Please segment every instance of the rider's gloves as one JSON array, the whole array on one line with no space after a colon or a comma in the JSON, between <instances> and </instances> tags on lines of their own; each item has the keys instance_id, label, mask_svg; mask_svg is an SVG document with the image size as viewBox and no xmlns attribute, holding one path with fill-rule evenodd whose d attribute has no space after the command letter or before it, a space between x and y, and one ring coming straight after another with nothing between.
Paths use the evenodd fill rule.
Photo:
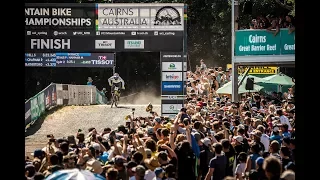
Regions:
<instances>
[{"instance_id":1,"label":"rider's gloves","mask_svg":"<svg viewBox=\"0 0 320 180\"><path fill-rule=\"evenodd\" d=\"M123 90L125 90L125 87L122 87Z\"/></svg>"},{"instance_id":2,"label":"rider's gloves","mask_svg":"<svg viewBox=\"0 0 320 180\"><path fill-rule=\"evenodd\" d=\"M109 84L109 86L112 86L112 84Z\"/></svg>"}]
</instances>

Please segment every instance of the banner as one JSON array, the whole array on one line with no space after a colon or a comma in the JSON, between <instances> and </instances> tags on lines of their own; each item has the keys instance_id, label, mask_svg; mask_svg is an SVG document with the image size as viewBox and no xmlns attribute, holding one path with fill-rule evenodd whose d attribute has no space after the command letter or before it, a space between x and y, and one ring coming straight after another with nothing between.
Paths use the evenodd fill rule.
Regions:
<instances>
[{"instance_id":1,"label":"banner","mask_svg":"<svg viewBox=\"0 0 320 180\"><path fill-rule=\"evenodd\" d=\"M45 109L51 109L49 108L53 107L57 105L57 99L56 86L55 84L51 84L43 91L45 98Z\"/></svg>"},{"instance_id":2,"label":"banner","mask_svg":"<svg viewBox=\"0 0 320 180\"><path fill-rule=\"evenodd\" d=\"M31 102L31 120L33 124L42 114L45 110L45 106L44 93L42 92L40 93L35 96L30 100Z\"/></svg>"},{"instance_id":3,"label":"banner","mask_svg":"<svg viewBox=\"0 0 320 180\"><path fill-rule=\"evenodd\" d=\"M25 101L25 126L26 126L31 123L31 102L29 99L26 103Z\"/></svg>"},{"instance_id":4,"label":"banner","mask_svg":"<svg viewBox=\"0 0 320 180\"><path fill-rule=\"evenodd\" d=\"M184 4L176 4L172 3L168 4L156 3L117 3L113 4L105 3L103 4L97 4L97 16L96 29L99 31L140 31L138 30L147 31L184 31Z\"/></svg>"},{"instance_id":5,"label":"banner","mask_svg":"<svg viewBox=\"0 0 320 180\"><path fill-rule=\"evenodd\" d=\"M25 67L107 67L111 68L115 66L114 57L114 53L25 53Z\"/></svg>"},{"instance_id":6,"label":"banner","mask_svg":"<svg viewBox=\"0 0 320 180\"><path fill-rule=\"evenodd\" d=\"M88 4L74 3L70 4L66 3L41 3L37 4L29 3L25 3L25 29L35 31L29 35L36 35L35 30L39 30L39 31L47 29L53 30L47 35L52 36L52 35L56 36L65 35L63 30L74 30L79 29L77 30L95 29L95 4Z\"/></svg>"},{"instance_id":7,"label":"banner","mask_svg":"<svg viewBox=\"0 0 320 180\"><path fill-rule=\"evenodd\" d=\"M236 31L235 38L235 56L260 55L285 55L290 54L295 55L295 32L289 33L288 29L281 29L279 33L275 37L273 32L270 32L266 30L240 30Z\"/></svg>"},{"instance_id":8,"label":"banner","mask_svg":"<svg viewBox=\"0 0 320 180\"><path fill-rule=\"evenodd\" d=\"M253 74L257 75L259 74L270 75L277 74L278 72L278 67L274 67L258 66L254 66L253 68L252 66L248 73L249 74ZM247 69L248 68L244 68L238 67L238 74L240 74L244 73ZM232 64L227 64L226 68L228 69L232 68Z\"/></svg>"}]
</instances>

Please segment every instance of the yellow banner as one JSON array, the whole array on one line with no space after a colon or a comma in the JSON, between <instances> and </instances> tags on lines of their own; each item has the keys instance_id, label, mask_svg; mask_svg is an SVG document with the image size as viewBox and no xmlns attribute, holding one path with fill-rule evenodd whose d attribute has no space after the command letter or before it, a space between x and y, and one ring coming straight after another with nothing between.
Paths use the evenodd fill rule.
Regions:
<instances>
[{"instance_id":1,"label":"yellow banner","mask_svg":"<svg viewBox=\"0 0 320 180\"><path fill-rule=\"evenodd\" d=\"M248 74L276 74L278 73L278 67L272 67L258 66L254 66L253 68L252 66ZM240 74L244 73L247 69L248 68L238 68L238 73ZM232 68L232 64L227 64L227 69Z\"/></svg>"}]
</instances>

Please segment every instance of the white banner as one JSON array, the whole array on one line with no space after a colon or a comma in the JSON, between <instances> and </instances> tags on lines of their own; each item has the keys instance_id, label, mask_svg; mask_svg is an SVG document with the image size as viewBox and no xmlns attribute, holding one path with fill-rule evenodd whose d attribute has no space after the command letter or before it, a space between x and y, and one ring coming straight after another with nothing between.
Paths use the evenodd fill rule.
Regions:
<instances>
[{"instance_id":1,"label":"white banner","mask_svg":"<svg viewBox=\"0 0 320 180\"><path fill-rule=\"evenodd\" d=\"M182 81L182 72L162 72L162 81Z\"/></svg>"},{"instance_id":2,"label":"white banner","mask_svg":"<svg viewBox=\"0 0 320 180\"><path fill-rule=\"evenodd\" d=\"M171 113L169 114L173 113L171 114L175 113L179 113L180 109L184 106L181 104L162 104L162 113Z\"/></svg>"},{"instance_id":3,"label":"white banner","mask_svg":"<svg viewBox=\"0 0 320 180\"><path fill-rule=\"evenodd\" d=\"M162 62L162 71L182 71L182 62Z\"/></svg>"},{"instance_id":4,"label":"white banner","mask_svg":"<svg viewBox=\"0 0 320 180\"><path fill-rule=\"evenodd\" d=\"M140 30L145 31L151 31L155 30L162 31L184 31L184 4L178 3L173 3L167 4L163 3L119 3L111 4L105 3L97 5L98 11L98 21L95 23L98 27L98 31L115 31L126 30L130 31L132 30L136 31Z\"/></svg>"}]
</instances>

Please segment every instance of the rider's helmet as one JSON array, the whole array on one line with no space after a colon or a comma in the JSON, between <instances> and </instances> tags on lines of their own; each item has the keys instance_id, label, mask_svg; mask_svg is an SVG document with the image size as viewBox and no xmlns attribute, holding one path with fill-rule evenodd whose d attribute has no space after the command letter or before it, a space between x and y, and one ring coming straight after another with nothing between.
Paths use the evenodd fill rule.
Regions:
<instances>
[{"instance_id":1,"label":"rider's helmet","mask_svg":"<svg viewBox=\"0 0 320 180\"><path fill-rule=\"evenodd\" d=\"M114 79L117 80L118 80L119 76L119 74L118 73L114 73Z\"/></svg>"}]
</instances>

